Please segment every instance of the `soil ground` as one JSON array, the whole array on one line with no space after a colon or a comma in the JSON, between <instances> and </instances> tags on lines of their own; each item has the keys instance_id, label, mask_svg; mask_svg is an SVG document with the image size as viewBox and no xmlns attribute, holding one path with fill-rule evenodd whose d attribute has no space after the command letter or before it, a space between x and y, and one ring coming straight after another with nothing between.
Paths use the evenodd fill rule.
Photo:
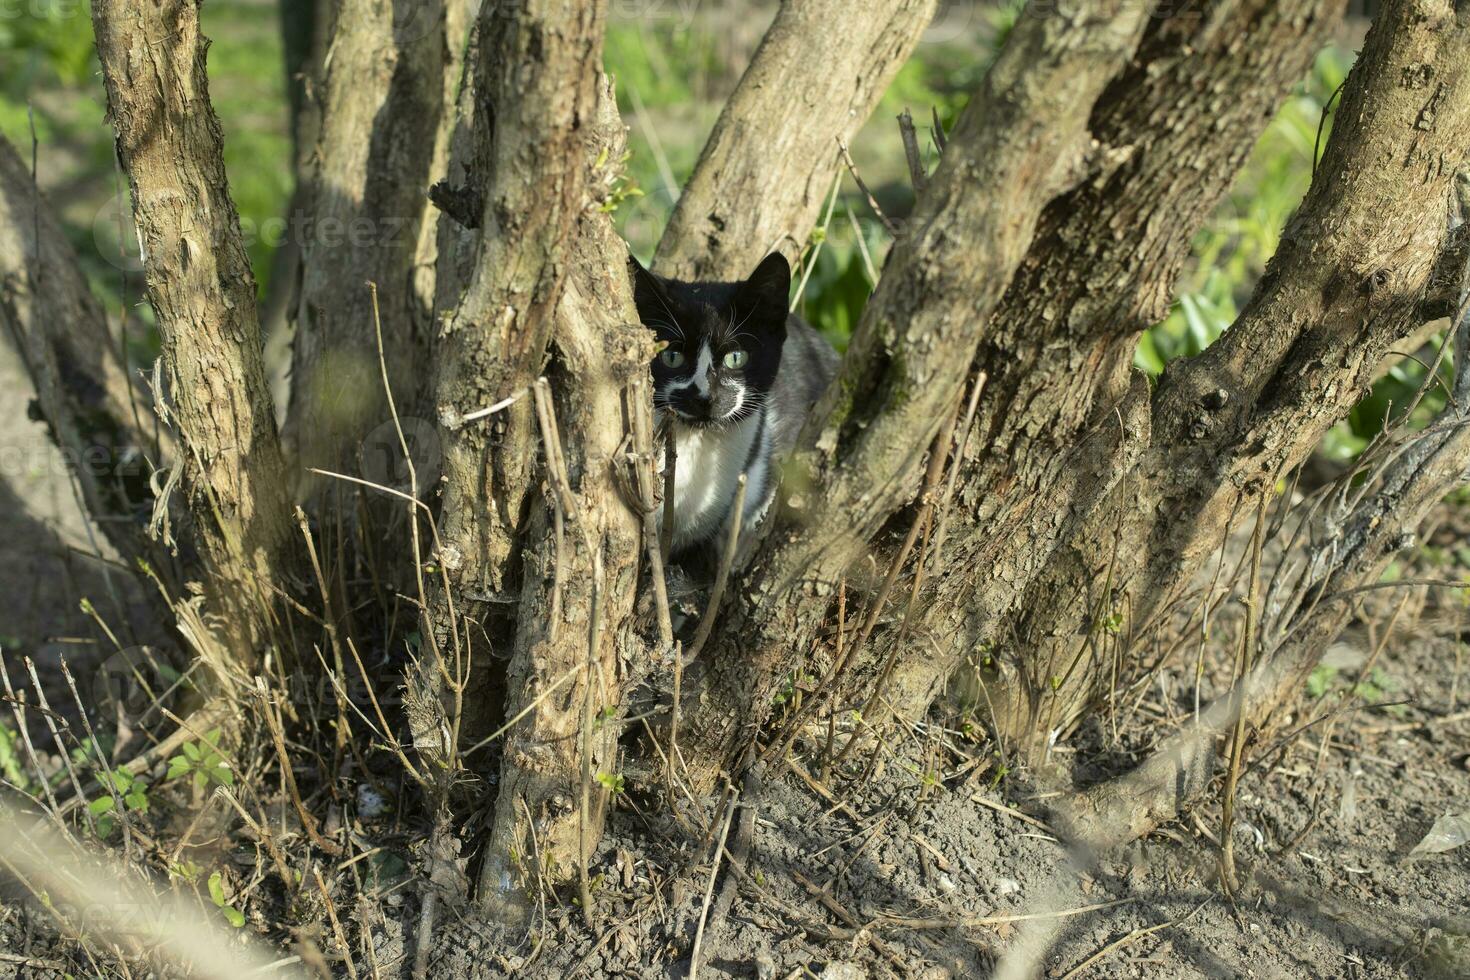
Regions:
<instances>
[{"instance_id":1,"label":"soil ground","mask_svg":"<svg viewBox=\"0 0 1470 980\"><path fill-rule=\"evenodd\" d=\"M1044 827L1048 793L1020 777L947 780L926 788L919 740L877 773L862 798L836 801L791 768L769 778L760 796L753 847L727 918L705 937L704 977L970 977L994 975L1119 978L1461 978L1470 976L1470 848L1410 861L1407 855L1439 816L1470 804L1470 721L1442 683L1457 655L1454 638L1408 635L1388 643L1379 661L1404 707L1338 713L1325 747L1326 720L1270 756L1242 782L1234 837L1243 883L1233 905L1222 895L1217 870L1218 805L1209 804L1130 847L1084 867ZM618 811L605 844L599 928L589 933L575 907L563 906L516 947L505 933L467 920L445 929L432 962L433 977L675 977L687 975L689 938L708 887L708 864L691 869L674 831L650 825L631 805ZM1095 731L1083 737L1074 770L1098 776L1116 767L1120 754ZM1362 637L1350 637L1333 652L1340 663L1362 662ZM1042 918L973 926L963 921L1013 915ZM1163 710L1181 717L1190 709L1182 696ZM1057 913L1106 903L1112 907L1060 918ZM1303 720L1321 703L1304 705Z\"/></svg>"}]
</instances>

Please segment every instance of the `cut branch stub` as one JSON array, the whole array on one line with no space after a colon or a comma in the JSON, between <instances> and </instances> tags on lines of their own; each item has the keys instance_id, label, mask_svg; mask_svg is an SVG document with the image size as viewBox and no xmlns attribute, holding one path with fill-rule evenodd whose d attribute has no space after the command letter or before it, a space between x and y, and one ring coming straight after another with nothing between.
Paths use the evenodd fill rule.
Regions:
<instances>
[{"instance_id":1,"label":"cut branch stub","mask_svg":"<svg viewBox=\"0 0 1470 980\"><path fill-rule=\"evenodd\" d=\"M200 32L197 0L164 0L139 5L128 0L94 0L93 19L119 157L128 177L149 297L161 332L169 415L177 431L186 501L209 580L209 603L228 614L217 621L236 667L251 663L255 648L269 636L271 589L289 530L285 470L262 359L255 282L241 238L238 214L227 190L220 127L209 101L205 61L207 41Z\"/></svg>"}]
</instances>

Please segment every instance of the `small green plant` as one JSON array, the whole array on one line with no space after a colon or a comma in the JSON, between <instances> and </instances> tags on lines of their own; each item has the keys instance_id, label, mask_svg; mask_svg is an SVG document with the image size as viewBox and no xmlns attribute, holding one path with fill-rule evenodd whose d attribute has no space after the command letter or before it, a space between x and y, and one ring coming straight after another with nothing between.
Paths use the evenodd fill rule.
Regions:
<instances>
[{"instance_id":1,"label":"small green plant","mask_svg":"<svg viewBox=\"0 0 1470 980\"><path fill-rule=\"evenodd\" d=\"M211 900L234 929L244 927L246 920L244 914L238 909L228 903L224 891L222 873L218 871L211 873L207 885Z\"/></svg>"},{"instance_id":2,"label":"small green plant","mask_svg":"<svg viewBox=\"0 0 1470 980\"><path fill-rule=\"evenodd\" d=\"M218 750L218 742L221 736L221 729L214 729L198 742L185 742L181 748L181 754L171 757L165 779L169 781L190 776L196 790L201 791L211 784L222 786L233 786L234 775Z\"/></svg>"},{"instance_id":3,"label":"small green plant","mask_svg":"<svg viewBox=\"0 0 1470 980\"><path fill-rule=\"evenodd\" d=\"M782 705L795 698L802 685L810 682L810 677L803 670L790 671L785 677L781 689L772 696L772 704L776 706Z\"/></svg>"},{"instance_id":4,"label":"small green plant","mask_svg":"<svg viewBox=\"0 0 1470 980\"><path fill-rule=\"evenodd\" d=\"M1338 668L1327 665L1320 665L1314 669L1308 677L1306 685L1308 695L1316 700L1323 697L1331 688L1338 673Z\"/></svg>"},{"instance_id":5,"label":"small green plant","mask_svg":"<svg viewBox=\"0 0 1470 980\"><path fill-rule=\"evenodd\" d=\"M202 866L192 860L186 859L181 861L177 861L170 864L168 870L169 875L190 884L196 884L203 871Z\"/></svg>"},{"instance_id":6,"label":"small green plant","mask_svg":"<svg viewBox=\"0 0 1470 980\"><path fill-rule=\"evenodd\" d=\"M10 785L23 792L29 789L29 779L17 747L19 743L19 734L12 728L5 724L0 724L0 776Z\"/></svg>"},{"instance_id":7,"label":"small green plant","mask_svg":"<svg viewBox=\"0 0 1470 980\"><path fill-rule=\"evenodd\" d=\"M102 770L96 774L96 781L106 794L91 800L87 807L93 815L98 836L104 839L111 836L116 828L117 806L119 799L127 812L145 813L149 808L148 785L142 778L133 775L127 769Z\"/></svg>"},{"instance_id":8,"label":"small green plant","mask_svg":"<svg viewBox=\"0 0 1470 980\"><path fill-rule=\"evenodd\" d=\"M623 774L618 774L604 773L600 772L595 777L598 783L600 784L612 794L617 795L625 792L625 780Z\"/></svg>"}]
</instances>

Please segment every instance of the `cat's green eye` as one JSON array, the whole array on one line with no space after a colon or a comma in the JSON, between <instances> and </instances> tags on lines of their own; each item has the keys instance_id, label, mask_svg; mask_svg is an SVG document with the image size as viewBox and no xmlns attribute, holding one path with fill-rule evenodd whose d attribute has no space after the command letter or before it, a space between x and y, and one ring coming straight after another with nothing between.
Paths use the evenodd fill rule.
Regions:
<instances>
[{"instance_id":1,"label":"cat's green eye","mask_svg":"<svg viewBox=\"0 0 1470 980\"><path fill-rule=\"evenodd\" d=\"M748 360L748 353L742 349L733 350L726 354L723 360L723 366L728 369L735 370L742 369L746 364Z\"/></svg>"},{"instance_id":2,"label":"cat's green eye","mask_svg":"<svg viewBox=\"0 0 1470 980\"><path fill-rule=\"evenodd\" d=\"M685 356L682 352L672 349L666 349L659 355L660 359L665 366L672 369L676 369L682 366L685 362Z\"/></svg>"}]
</instances>

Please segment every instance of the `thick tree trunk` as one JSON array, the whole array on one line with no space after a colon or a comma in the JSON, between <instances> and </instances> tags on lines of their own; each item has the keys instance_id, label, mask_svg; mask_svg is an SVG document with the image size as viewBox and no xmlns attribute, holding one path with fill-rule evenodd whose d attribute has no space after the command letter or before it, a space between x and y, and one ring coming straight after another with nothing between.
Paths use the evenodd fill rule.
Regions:
<instances>
[{"instance_id":1,"label":"thick tree trunk","mask_svg":"<svg viewBox=\"0 0 1470 980\"><path fill-rule=\"evenodd\" d=\"M1093 104L1137 46L1147 19L1138 4L1064 3L1061 10L1021 18L987 78L951 135L947 152L916 207L911 235L898 241L836 379L808 425L809 449L789 464L780 511L726 620L725 639L705 657L709 674L696 702L691 698L684 747L695 786L707 787L763 720L776 686L815 636L832 601L836 584L886 519L914 497L924 454L945 420L955 415L969 364L982 338L980 329L1023 257L1044 207L1085 175L1091 147L1086 127Z\"/></svg>"},{"instance_id":2,"label":"thick tree trunk","mask_svg":"<svg viewBox=\"0 0 1470 980\"><path fill-rule=\"evenodd\" d=\"M1403 0L1385 5L1347 82L1331 139L1312 185L1255 294L1231 329L1204 353L1167 371L1152 401L1151 441L1130 473L1098 507L1079 521L1024 599L1021 635L1029 638L1033 665L1084 657L1072 683L1048 695L1039 720L1049 729L1068 726L1097 690L1088 618L1096 608L1124 614L1124 627L1140 633L1169 607L1240 516L1246 513L1317 446L1324 433L1361 399L1384 352L1423 321L1422 307L1443 242L1454 177L1470 150L1470 24L1460 23L1447 0ZM1111 597L1078 586L1105 579L1113 586Z\"/></svg>"},{"instance_id":3,"label":"thick tree trunk","mask_svg":"<svg viewBox=\"0 0 1470 980\"><path fill-rule=\"evenodd\" d=\"M484 902L512 910L539 875L559 883L580 869L601 828L604 790L594 775L612 771L617 731L605 709L616 709L623 672L614 643L636 594L640 518L620 499L616 478L630 413L649 407L624 401L623 388L641 378L653 351L630 305L623 249L602 209L624 138L620 124L597 110L612 110L611 94L600 90L604 6L538 0L513 7L486 6L478 26L474 114L460 152L469 184L443 200L483 236L464 297L439 337L437 409L446 451L439 559L449 586L432 608L436 685L447 698L449 745L433 746L439 727L420 724L421 744L450 756L462 729L475 730L477 706L465 701L469 659L485 674L484 620L497 603L519 591L519 613L510 636L490 634L511 647L504 710L524 718L506 737L494 825L482 877Z\"/></svg>"},{"instance_id":4,"label":"thick tree trunk","mask_svg":"<svg viewBox=\"0 0 1470 980\"><path fill-rule=\"evenodd\" d=\"M221 151L222 134L209 101L205 63L206 40L199 32L197 0L136 4L122 0L95 0L93 20L120 160L127 174L144 262L148 294L162 336L166 404L157 407L178 432L184 490L193 533L210 579L208 592L230 663L211 663L220 671L253 663L254 649L270 635L270 606L289 527L284 466L262 360L255 283L241 239L238 215L228 192Z\"/></svg>"},{"instance_id":5,"label":"thick tree trunk","mask_svg":"<svg viewBox=\"0 0 1470 980\"><path fill-rule=\"evenodd\" d=\"M1030 607L1026 590L1079 520L1111 491L1126 501L1137 488L1125 478L1149 440L1148 389L1131 365L1141 331L1164 319L1193 236L1218 205L1266 123L1342 14L1339 0L1232 0L1154 20L1133 64L1108 87L1090 123L1102 148L1094 175L1047 210L1029 253L991 321L973 369L988 376L987 390L967 439L947 535L912 635L934 637L942 654L902 659L887 693L901 714L919 716L963 658L986 659L1016 672L990 676L990 704L1000 730L1025 731L1022 720L1009 721L1013 696L1023 695L1028 712L1070 666L1076 649L1058 654L1059 664L1029 658L1038 636L1055 627L1062 645L1099 639L1053 618L1062 599L1052 595ZM1086 578L1065 579L1066 602L1093 614L1106 578L1106 567L1093 567ZM1110 526L1097 544L1106 555L1115 537Z\"/></svg>"},{"instance_id":6,"label":"thick tree trunk","mask_svg":"<svg viewBox=\"0 0 1470 980\"><path fill-rule=\"evenodd\" d=\"M376 284L388 385L404 414L417 406L427 372L431 309L414 283L427 204L445 105L445 69L457 61L443 0L428 0L409 6L393 0L340 0L328 29L330 57L325 58L315 114L320 121L313 141L301 149L304 214L292 215L291 229L302 248L291 381L291 404L283 436L298 465L299 497L312 500L326 479L309 473L311 469L348 470L378 480L399 447L379 366L377 327L369 282Z\"/></svg>"},{"instance_id":7,"label":"thick tree trunk","mask_svg":"<svg viewBox=\"0 0 1470 980\"><path fill-rule=\"evenodd\" d=\"M654 267L661 274L685 280L744 278L766 254L778 247L792 255L804 247L840 165L837 140L849 141L867 120L891 81L915 47L934 14L937 0L786 0L738 86L722 112L660 240Z\"/></svg>"},{"instance_id":8,"label":"thick tree trunk","mask_svg":"<svg viewBox=\"0 0 1470 980\"><path fill-rule=\"evenodd\" d=\"M151 556L145 531L152 509L151 472L162 461L150 427L153 412L147 397L126 375L118 344L48 203L43 199L27 166L9 143L0 138L0 321L15 343L37 390L37 405L67 463L77 476L85 507L109 541L127 562Z\"/></svg>"},{"instance_id":9,"label":"thick tree trunk","mask_svg":"<svg viewBox=\"0 0 1470 980\"><path fill-rule=\"evenodd\" d=\"M490 906L523 896L542 875L555 885L583 867L601 834L608 791L598 776L616 776L623 685L629 669L619 651L633 609L640 565L641 519L620 492L619 474L626 474L635 412L652 429L649 389L641 380L654 353L648 333L636 320L620 240L599 205L598 189L608 190L625 140L611 88L603 92L603 116L588 152L588 162L605 161L606 171L594 170L592 191L563 254L570 272L556 315L553 358L541 396L548 413L540 431L547 487L536 501L521 553L522 583L517 630L505 685L505 712L526 717L506 735L493 827L481 880L481 901Z\"/></svg>"}]
</instances>

